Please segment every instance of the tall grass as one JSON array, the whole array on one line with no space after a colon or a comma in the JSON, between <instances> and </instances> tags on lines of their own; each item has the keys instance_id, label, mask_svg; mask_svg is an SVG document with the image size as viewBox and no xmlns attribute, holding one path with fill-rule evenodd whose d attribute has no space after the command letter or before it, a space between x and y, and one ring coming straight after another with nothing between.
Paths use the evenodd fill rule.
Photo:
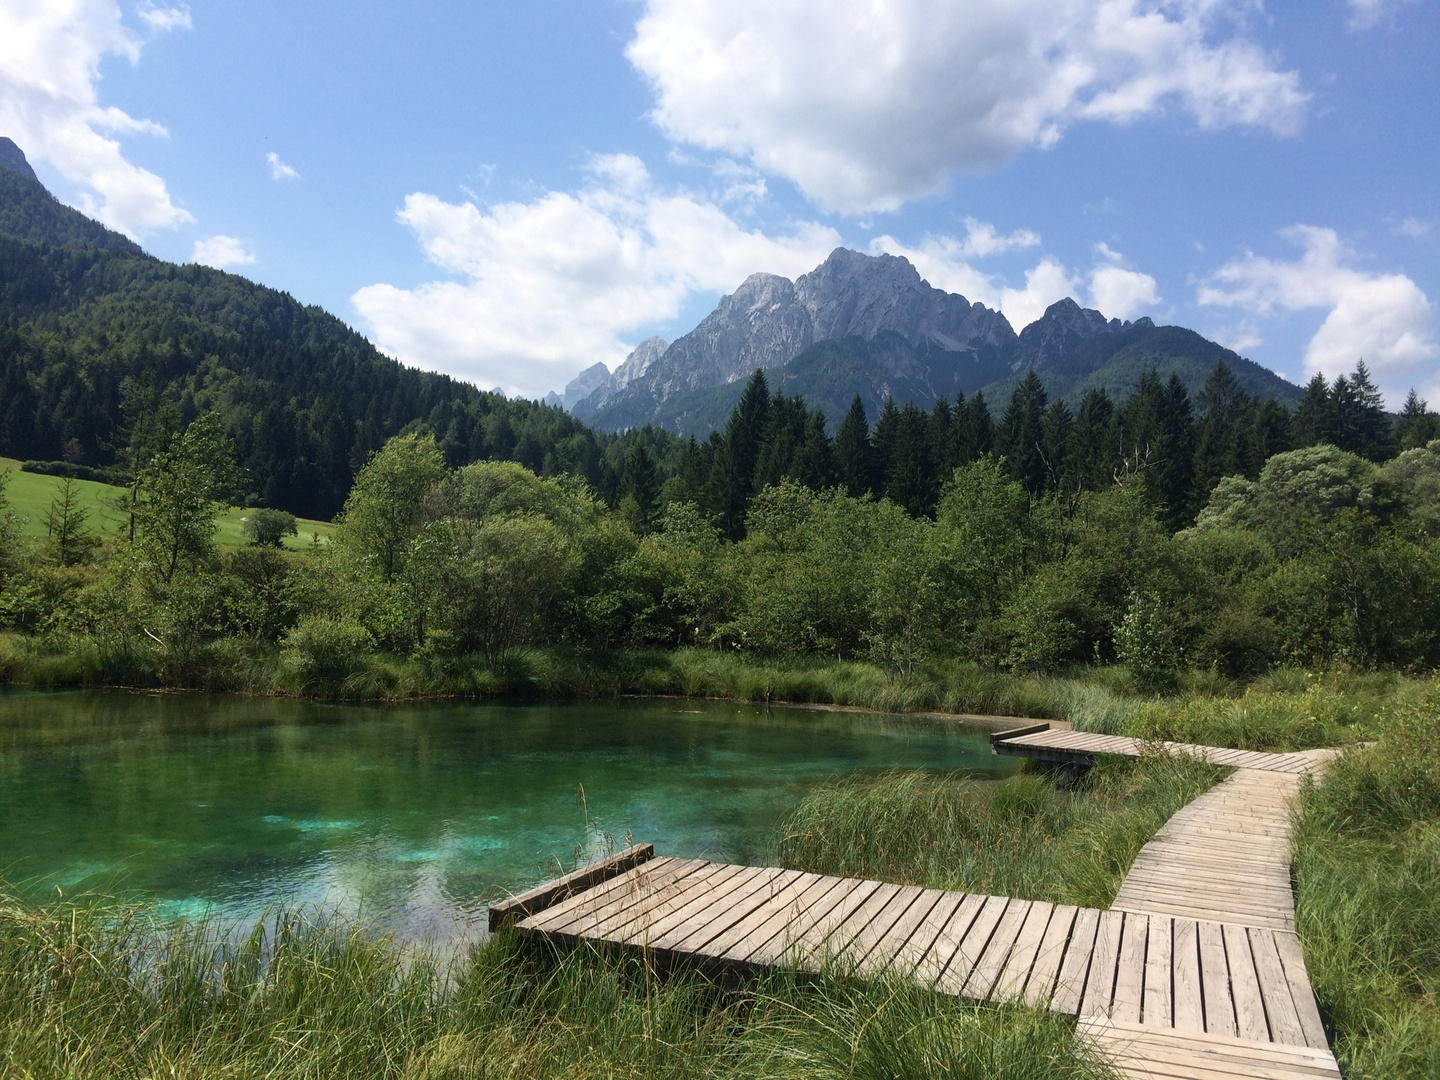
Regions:
<instances>
[{"instance_id":1,"label":"tall grass","mask_svg":"<svg viewBox=\"0 0 1440 1080\"><path fill-rule=\"evenodd\" d=\"M0 1076L134 1079L161 1077L395 1078L402 1080L565 1077L864 1078L971 1078L991 1080L1087 1080L1110 1075L1074 1038L1061 1017L1019 1009L978 1009L910 987L775 974L744 978L689 969L660 973L642 957L582 947L557 949L499 934L450 970L344 925L276 915L263 930L236 942L211 924L159 928L135 911L106 904L33 908L9 899L0 918Z\"/></svg>"},{"instance_id":2,"label":"tall grass","mask_svg":"<svg viewBox=\"0 0 1440 1080\"><path fill-rule=\"evenodd\" d=\"M1192 759L1157 756L1134 760L1108 759L1094 767L1072 792L1061 790L1045 776L1026 772L998 784L944 774L909 772L836 780L808 795L781 828L773 855L781 865L815 872L1108 908L1137 852L1177 809L1214 784L1226 771Z\"/></svg>"},{"instance_id":3,"label":"tall grass","mask_svg":"<svg viewBox=\"0 0 1440 1080\"><path fill-rule=\"evenodd\" d=\"M1416 1078L1440 1076L1440 689L1433 682L1422 691L1413 684L1376 712L1371 722L1375 745L1349 752L1333 764L1320 781L1302 790L1302 811L1295 841L1297 921L1313 986L1334 1031L1334 1047L1348 1077Z\"/></svg>"}]
</instances>

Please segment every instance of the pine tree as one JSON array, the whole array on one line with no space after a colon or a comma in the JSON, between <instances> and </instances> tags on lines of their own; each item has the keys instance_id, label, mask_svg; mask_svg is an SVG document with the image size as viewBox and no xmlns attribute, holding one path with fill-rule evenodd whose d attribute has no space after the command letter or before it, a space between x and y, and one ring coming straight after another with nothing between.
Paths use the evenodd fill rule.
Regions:
<instances>
[{"instance_id":1,"label":"pine tree","mask_svg":"<svg viewBox=\"0 0 1440 1080\"><path fill-rule=\"evenodd\" d=\"M1326 443L1336 443L1335 403L1329 386L1323 374L1318 372L1309 382L1295 410L1291 427L1291 437L1294 447L1301 448Z\"/></svg>"},{"instance_id":2,"label":"pine tree","mask_svg":"<svg viewBox=\"0 0 1440 1080\"><path fill-rule=\"evenodd\" d=\"M1102 387L1087 392L1082 399L1070 432L1067 462L1071 482L1087 490L1100 490L1112 482L1118 456L1116 442L1114 402Z\"/></svg>"},{"instance_id":3,"label":"pine tree","mask_svg":"<svg viewBox=\"0 0 1440 1080\"><path fill-rule=\"evenodd\" d=\"M1046 467L1043 451L1043 420L1049 399L1040 380L1033 369L1028 371L1015 390L995 433L995 450L1005 459L1008 474L1034 495L1043 492L1046 482Z\"/></svg>"},{"instance_id":4,"label":"pine tree","mask_svg":"<svg viewBox=\"0 0 1440 1080\"><path fill-rule=\"evenodd\" d=\"M1382 396L1374 385L1367 367L1361 359L1350 377L1341 376L1335 382L1331 395L1334 405L1335 429L1334 443L1343 449L1375 461L1381 461L1390 455L1390 422L1384 411Z\"/></svg>"},{"instance_id":5,"label":"pine tree","mask_svg":"<svg viewBox=\"0 0 1440 1080\"><path fill-rule=\"evenodd\" d=\"M953 467L968 465L994 449L994 425L982 392L978 391L967 400L958 394L954 415L951 462Z\"/></svg>"},{"instance_id":6,"label":"pine tree","mask_svg":"<svg viewBox=\"0 0 1440 1080\"><path fill-rule=\"evenodd\" d=\"M717 455L712 476L723 532L732 539L741 539L744 535L744 518L770 413L771 401L763 370L757 369L749 381L727 424L720 451Z\"/></svg>"},{"instance_id":7,"label":"pine tree","mask_svg":"<svg viewBox=\"0 0 1440 1080\"><path fill-rule=\"evenodd\" d=\"M1261 402L1255 411L1248 439L1248 448L1245 460L1245 475L1251 479L1255 479L1271 456L1294 448L1291 435L1292 418L1290 412L1272 396Z\"/></svg>"},{"instance_id":8,"label":"pine tree","mask_svg":"<svg viewBox=\"0 0 1440 1080\"><path fill-rule=\"evenodd\" d=\"M1121 453L1125 468L1141 476L1148 497L1162 518L1171 528L1180 528L1188 519L1193 472L1194 428L1188 394L1178 376L1173 375L1167 383L1162 383L1154 368L1139 379L1136 389L1121 412L1120 425L1122 434Z\"/></svg>"},{"instance_id":9,"label":"pine tree","mask_svg":"<svg viewBox=\"0 0 1440 1080\"><path fill-rule=\"evenodd\" d=\"M1046 485L1049 490L1060 490L1069 484L1070 464L1068 458L1070 436L1074 425L1073 414L1063 399L1056 399L1046 412L1042 422L1041 448L1046 470Z\"/></svg>"},{"instance_id":10,"label":"pine tree","mask_svg":"<svg viewBox=\"0 0 1440 1080\"><path fill-rule=\"evenodd\" d=\"M838 480L852 497L859 497L871 491L875 475L873 447L864 405L860 395L856 394L847 413L838 430L834 444L835 466Z\"/></svg>"},{"instance_id":11,"label":"pine tree","mask_svg":"<svg viewBox=\"0 0 1440 1080\"><path fill-rule=\"evenodd\" d=\"M643 529L648 529L653 522L659 500L660 488L659 472L654 459L646 445L644 438L636 438L626 458L623 494L634 501L637 524Z\"/></svg>"},{"instance_id":12,"label":"pine tree","mask_svg":"<svg viewBox=\"0 0 1440 1080\"><path fill-rule=\"evenodd\" d=\"M822 411L817 410L809 413L806 419L804 440L793 460L789 477L815 491L834 485L837 479L831 442L825 431L825 417Z\"/></svg>"},{"instance_id":13,"label":"pine tree","mask_svg":"<svg viewBox=\"0 0 1440 1080\"><path fill-rule=\"evenodd\" d=\"M936 402L931 412L929 430L930 440L929 451L931 463L935 475L942 478L950 476L957 463L954 460L955 428L955 417L947 397L941 396Z\"/></svg>"},{"instance_id":14,"label":"pine tree","mask_svg":"<svg viewBox=\"0 0 1440 1080\"><path fill-rule=\"evenodd\" d=\"M884 495L915 517L933 514L937 490L930 448L929 421L927 415L912 403L907 403L903 409L895 410L892 402L887 401L887 407L877 428L886 430L887 464Z\"/></svg>"},{"instance_id":15,"label":"pine tree","mask_svg":"<svg viewBox=\"0 0 1440 1080\"><path fill-rule=\"evenodd\" d=\"M1393 440L1400 451L1426 446L1430 442L1440 437L1440 415L1429 411L1427 402L1419 397L1413 387L1409 392L1400 416L1396 418L1393 428Z\"/></svg>"},{"instance_id":16,"label":"pine tree","mask_svg":"<svg viewBox=\"0 0 1440 1080\"><path fill-rule=\"evenodd\" d=\"M1194 480L1191 510L1197 512L1208 501L1210 492L1222 477L1248 473L1250 441L1256 405L1255 399L1242 388L1226 364L1217 362L1198 400L1204 413L1197 425L1194 461Z\"/></svg>"},{"instance_id":17,"label":"pine tree","mask_svg":"<svg viewBox=\"0 0 1440 1080\"><path fill-rule=\"evenodd\" d=\"M65 476L60 483L47 513L47 536L53 545L56 559L63 566L72 566L81 561L98 543L86 527L90 511L81 505L81 494L73 478Z\"/></svg>"}]
</instances>

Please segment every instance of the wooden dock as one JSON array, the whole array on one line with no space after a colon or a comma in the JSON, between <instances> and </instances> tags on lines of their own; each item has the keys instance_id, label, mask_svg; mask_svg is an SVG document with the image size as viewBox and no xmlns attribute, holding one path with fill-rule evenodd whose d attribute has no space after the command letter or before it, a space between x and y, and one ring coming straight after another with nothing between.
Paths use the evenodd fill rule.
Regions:
<instances>
[{"instance_id":1,"label":"wooden dock","mask_svg":"<svg viewBox=\"0 0 1440 1080\"><path fill-rule=\"evenodd\" d=\"M1304 773L1323 765L1328 753L1266 754L1166 743L1167 750L1240 766L1234 775L1176 813L1140 853L1109 910L688 859L655 857L649 845L633 848L491 909L491 927L513 922L522 934L600 943L753 968L777 966L849 977L893 977L977 1002L1020 1002L1077 1017L1077 1032L1107 1056L1123 1076L1137 1078L1338 1078L1295 931L1289 880L1290 803ZM1118 737L1034 730L999 734L997 751L1047 754L1154 753L1156 746Z\"/></svg>"},{"instance_id":2,"label":"wooden dock","mask_svg":"<svg viewBox=\"0 0 1440 1080\"><path fill-rule=\"evenodd\" d=\"M1337 751L1324 750L1278 753L1238 750L1167 741L1151 742L1125 736L1103 735L1071 730L1054 730L1046 723L993 733L991 737L992 750L999 754L1071 764L1089 764L1096 756L1111 755L1139 757L1160 752L1194 757L1219 765L1252 770L1283 773L1299 776L1315 770L1333 757Z\"/></svg>"}]
</instances>

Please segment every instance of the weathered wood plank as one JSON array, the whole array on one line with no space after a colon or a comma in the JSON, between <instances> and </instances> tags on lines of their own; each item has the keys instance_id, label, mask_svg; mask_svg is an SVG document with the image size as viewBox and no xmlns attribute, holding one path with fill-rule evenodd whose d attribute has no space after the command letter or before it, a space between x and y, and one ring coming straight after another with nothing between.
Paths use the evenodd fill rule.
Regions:
<instances>
[{"instance_id":1,"label":"weathered wood plank","mask_svg":"<svg viewBox=\"0 0 1440 1080\"><path fill-rule=\"evenodd\" d=\"M1237 1033L1235 1010L1230 985L1230 979L1221 927L1216 922L1204 921L1197 924L1200 953L1202 988L1205 1007L1205 1028L1207 1032L1235 1037Z\"/></svg>"},{"instance_id":2,"label":"weathered wood plank","mask_svg":"<svg viewBox=\"0 0 1440 1080\"><path fill-rule=\"evenodd\" d=\"M1022 929L1033 903L1029 901L1010 899L1005 911L962 987L956 992L961 996L977 1000L987 1000Z\"/></svg>"},{"instance_id":3,"label":"weathered wood plank","mask_svg":"<svg viewBox=\"0 0 1440 1080\"><path fill-rule=\"evenodd\" d=\"M958 994L1008 904L1007 897L975 896L976 904L969 907L962 905L955 916L938 937L932 952L934 972L933 985L945 993Z\"/></svg>"},{"instance_id":4,"label":"weathered wood plank","mask_svg":"<svg viewBox=\"0 0 1440 1080\"><path fill-rule=\"evenodd\" d=\"M1080 1015L1108 1015L1112 998L1125 917L1125 913L1111 910L1101 913L1090 966L1090 971L1080 1009Z\"/></svg>"},{"instance_id":5,"label":"weathered wood plank","mask_svg":"<svg viewBox=\"0 0 1440 1080\"><path fill-rule=\"evenodd\" d=\"M954 897L957 905L961 897L938 890L928 889L920 892L913 902L882 937L876 941L869 953L857 962L857 975L868 976L889 973L897 976L910 974L919 958L910 961L902 973L900 959L906 952L912 941L921 930L932 911L949 897Z\"/></svg>"},{"instance_id":6,"label":"weathered wood plank","mask_svg":"<svg viewBox=\"0 0 1440 1080\"><path fill-rule=\"evenodd\" d=\"M491 932L498 930L503 924L520 920L552 906L559 901L627 871L653 858L653 844L646 843L629 847L558 878L491 906L488 913L488 924Z\"/></svg>"},{"instance_id":7,"label":"weathered wood plank","mask_svg":"<svg viewBox=\"0 0 1440 1080\"><path fill-rule=\"evenodd\" d=\"M717 865L697 860L656 860L577 895L521 921L520 928L551 933L568 934L573 923L597 912L610 912L636 902L648 892L662 888L668 883Z\"/></svg>"},{"instance_id":8,"label":"weathered wood plank","mask_svg":"<svg viewBox=\"0 0 1440 1080\"><path fill-rule=\"evenodd\" d=\"M1275 1042L1293 1045L1308 1045L1279 954L1274 931L1251 929L1248 933L1260 991L1268 1019L1272 1038Z\"/></svg>"},{"instance_id":9,"label":"weathered wood plank","mask_svg":"<svg viewBox=\"0 0 1440 1080\"><path fill-rule=\"evenodd\" d=\"M1114 1019L1139 1023L1142 1011L1150 919L1146 914L1126 914L1110 1014Z\"/></svg>"},{"instance_id":10,"label":"weathered wood plank","mask_svg":"<svg viewBox=\"0 0 1440 1080\"><path fill-rule=\"evenodd\" d=\"M1046 902L1034 902L1027 913L1023 924L990 994L990 999L999 1002L1012 1001L1021 998L1037 954L1055 909L1053 904Z\"/></svg>"},{"instance_id":11,"label":"weathered wood plank","mask_svg":"<svg viewBox=\"0 0 1440 1080\"><path fill-rule=\"evenodd\" d=\"M1198 929L1195 921L1187 918L1176 918L1173 923L1172 958L1173 985L1172 1022L1175 1030L1201 1032L1205 1031L1199 956Z\"/></svg>"},{"instance_id":12,"label":"weathered wood plank","mask_svg":"<svg viewBox=\"0 0 1440 1080\"><path fill-rule=\"evenodd\" d=\"M1332 1054L1327 1050L1197 1033L1187 1033L1095 1017L1082 1017L1077 1027L1077 1036L1089 1042L1123 1077L1147 1080L1231 1080L1262 1077L1272 1080L1340 1080L1340 1071Z\"/></svg>"},{"instance_id":13,"label":"weathered wood plank","mask_svg":"<svg viewBox=\"0 0 1440 1080\"><path fill-rule=\"evenodd\" d=\"M813 873L800 873L778 888L768 905L749 913L717 938L706 944L706 955L718 958L742 959L750 950L740 948L749 941L751 949L769 939L752 940L768 929L772 936L784 923L794 919L802 910L821 899L825 892L840 884L840 879L824 877Z\"/></svg>"},{"instance_id":14,"label":"weathered wood plank","mask_svg":"<svg viewBox=\"0 0 1440 1080\"><path fill-rule=\"evenodd\" d=\"M1070 939L1078 911L1074 905L1056 905L1036 953L1035 959L1024 989L1024 1000L1027 1006L1038 1007L1049 1003Z\"/></svg>"},{"instance_id":15,"label":"weathered wood plank","mask_svg":"<svg viewBox=\"0 0 1440 1080\"><path fill-rule=\"evenodd\" d=\"M1270 1040L1270 1034L1248 938L1245 928L1227 925L1223 929L1223 937L1230 977L1239 1037L1252 1040Z\"/></svg>"},{"instance_id":16,"label":"weathered wood plank","mask_svg":"<svg viewBox=\"0 0 1440 1080\"><path fill-rule=\"evenodd\" d=\"M1313 991L1309 981L1297 935L1278 931L1274 938L1290 989L1306 1045L1315 1048L1327 1047L1328 1043Z\"/></svg>"},{"instance_id":17,"label":"weathered wood plank","mask_svg":"<svg viewBox=\"0 0 1440 1080\"><path fill-rule=\"evenodd\" d=\"M896 974L906 974L904 964L910 964L909 972L914 980L922 985L933 986L952 958L958 945L987 898L978 894L951 894L953 900L941 900L923 921L895 963Z\"/></svg>"},{"instance_id":18,"label":"weathered wood plank","mask_svg":"<svg viewBox=\"0 0 1440 1080\"><path fill-rule=\"evenodd\" d=\"M1086 907L1078 912L1070 940L1051 999L1051 1009L1072 1017L1079 1012L1091 965L1101 912Z\"/></svg>"},{"instance_id":19,"label":"weathered wood plank","mask_svg":"<svg viewBox=\"0 0 1440 1080\"><path fill-rule=\"evenodd\" d=\"M1142 1019L1146 1024L1167 1028L1172 1026L1172 950L1173 918L1164 915L1152 914L1149 921Z\"/></svg>"}]
</instances>

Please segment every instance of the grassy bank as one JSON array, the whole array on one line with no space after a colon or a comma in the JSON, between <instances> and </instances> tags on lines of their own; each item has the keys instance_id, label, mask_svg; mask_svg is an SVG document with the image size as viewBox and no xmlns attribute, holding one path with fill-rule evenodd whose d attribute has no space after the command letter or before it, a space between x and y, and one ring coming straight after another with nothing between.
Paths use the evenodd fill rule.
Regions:
<instances>
[{"instance_id":1,"label":"grassy bank","mask_svg":"<svg viewBox=\"0 0 1440 1080\"><path fill-rule=\"evenodd\" d=\"M1334 1031L1334 1047L1349 1078L1426 1078L1440 1075L1440 691L1434 684L1392 697L1372 718L1373 745L1346 754L1329 769L1323 780L1302 792L1302 813L1296 838L1297 922L1313 984Z\"/></svg>"},{"instance_id":2,"label":"grassy bank","mask_svg":"<svg viewBox=\"0 0 1440 1080\"><path fill-rule=\"evenodd\" d=\"M910 773L835 781L808 796L781 829L775 852L779 865L821 873L1105 908L1110 905L1137 852L1176 810L1207 789L1228 771L1195 760L1158 757L1137 760L1108 760L1093 768L1072 791L1059 790L1047 776L1024 772L997 785L944 774Z\"/></svg>"},{"instance_id":3,"label":"grassy bank","mask_svg":"<svg viewBox=\"0 0 1440 1080\"><path fill-rule=\"evenodd\" d=\"M0 917L0 1075L34 1077L392 1078L434 1080L510 1077L921 1078L986 1078L990 1080L1086 1080L1107 1075L1073 1040L1068 1022L1039 1012L978 1009L909 988L770 976L723 981L692 970L663 977L636 959L577 949L557 953L504 936L493 939L451 972L345 927L282 920L280 932L217 948L212 928L199 925L162 937L138 915L104 907L24 909L11 902Z\"/></svg>"}]
</instances>

